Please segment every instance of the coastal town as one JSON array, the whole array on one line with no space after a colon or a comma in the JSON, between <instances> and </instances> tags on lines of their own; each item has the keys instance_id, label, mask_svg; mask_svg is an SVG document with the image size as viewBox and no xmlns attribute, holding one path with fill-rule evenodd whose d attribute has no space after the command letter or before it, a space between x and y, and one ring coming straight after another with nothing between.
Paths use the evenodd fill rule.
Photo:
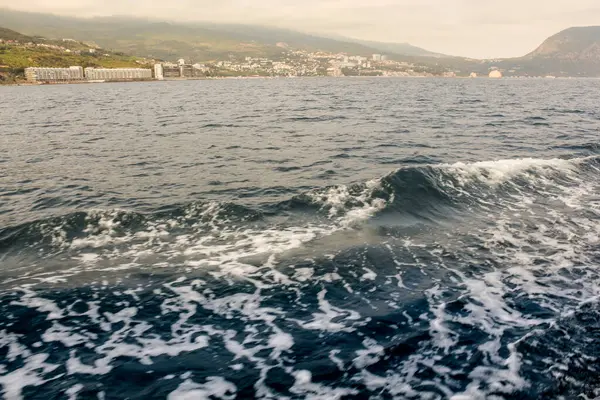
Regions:
<instances>
[{"instance_id":1,"label":"coastal town","mask_svg":"<svg viewBox=\"0 0 600 400\"><path fill-rule=\"evenodd\" d=\"M387 56L382 54L373 54L369 56L351 55L343 53L310 52L298 50L291 50L283 53L279 59L247 57L243 59L236 59L232 56L230 60L205 63L189 64L183 58L174 63L157 63L154 67L154 78L159 80L177 78L192 78L230 76L253 77L291 77L314 76L330 76L334 77L353 76L455 76L454 73L416 65L409 63L389 60Z\"/></svg>"},{"instance_id":2,"label":"coastal town","mask_svg":"<svg viewBox=\"0 0 600 400\"><path fill-rule=\"evenodd\" d=\"M373 54L369 57L341 53L335 54L321 52L287 51L278 59L246 57L239 60L216 61L204 63L192 63L182 58L174 62L148 60L148 68L103 68L72 66L64 68L50 67L25 67L25 77L29 83L89 82L138 80L160 80L195 79L226 77L304 77L329 76L333 77L354 76L379 76L420 77L437 76L454 77L456 73L390 60L384 54Z\"/></svg>"},{"instance_id":3,"label":"coastal town","mask_svg":"<svg viewBox=\"0 0 600 400\"><path fill-rule=\"evenodd\" d=\"M207 62L194 62L183 59L168 61L141 58L134 61L135 66L119 67L103 67L112 53L92 44L86 44L70 39L63 39L59 42L44 43L24 42L0 39L0 45L7 47L50 50L64 55L81 57L87 65L29 66L23 68L23 77L27 83L34 84L101 82L122 81L167 80L199 79L233 77L310 77L325 76L336 77L357 76L402 77L456 77L458 73L434 65L422 65L394 60L384 54L356 55L344 53L331 53L320 51L310 51L291 49L284 43L279 43L282 52L276 57L237 57L232 55L226 60L215 60ZM490 73L490 77L502 77L501 71L495 70ZM5 66L0 65L0 73ZM471 77L478 76L472 72Z\"/></svg>"}]
</instances>

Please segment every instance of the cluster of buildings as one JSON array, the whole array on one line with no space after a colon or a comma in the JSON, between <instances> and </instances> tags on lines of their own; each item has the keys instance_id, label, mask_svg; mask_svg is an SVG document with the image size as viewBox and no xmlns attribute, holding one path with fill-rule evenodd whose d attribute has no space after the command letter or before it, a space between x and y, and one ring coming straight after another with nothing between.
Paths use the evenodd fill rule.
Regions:
<instances>
[{"instance_id":1,"label":"cluster of buildings","mask_svg":"<svg viewBox=\"0 0 600 400\"><path fill-rule=\"evenodd\" d=\"M198 73L208 76L275 76L282 77L317 76L428 76L425 72L414 69L415 65L408 63L401 63L390 60L383 54L374 54L368 57L359 55L349 55L344 53L312 52L308 51L287 49L277 60L263 57L246 57L242 59L231 58L228 60L205 64L194 64ZM182 73L175 77L183 77ZM168 78L165 72L164 77Z\"/></svg>"},{"instance_id":2,"label":"cluster of buildings","mask_svg":"<svg viewBox=\"0 0 600 400\"><path fill-rule=\"evenodd\" d=\"M460 76L461 71L452 71L442 66L428 66L391 60L384 54L373 54L368 57L361 55L350 55L343 53L333 53L318 51L293 50L284 42L276 45L284 50L276 60L265 57L250 57L238 58L231 56L225 61L216 61L203 64L197 63L187 63L183 58L175 62L160 62L152 68L83 68L79 66L73 66L66 68L51 68L31 67L25 69L25 76L28 81L34 83L53 83L84 82L179 79L196 79L208 77L250 77L255 76L272 77L329 76L337 77L348 76L377 76L422 77L434 76L455 77L457 72ZM29 48L33 47L44 48L79 55L84 54L95 57L111 55L107 53L99 54L103 50L93 44L86 44L70 39L55 40L44 43L22 42L0 38L0 44ZM492 78L502 78L505 71L492 66L485 74L480 70L481 76ZM135 61L142 66L152 64L154 60ZM479 74L472 72L469 76L476 79ZM5 65L0 65L0 70L10 68ZM509 70L507 74L514 74L515 70ZM545 78L554 78L552 75Z\"/></svg>"},{"instance_id":3,"label":"cluster of buildings","mask_svg":"<svg viewBox=\"0 0 600 400\"><path fill-rule=\"evenodd\" d=\"M202 65L202 71L209 76L280 76L284 77L307 76L331 76L335 77L350 76L377 76L400 77L455 77L463 72L450 70L449 68L434 63L427 65L416 64L412 62L391 60L384 54L373 54L368 57L361 55L351 55L343 53L314 52L299 50L292 50L288 48L277 61L267 58L244 57L244 59L221 61L210 64ZM502 72L495 67L488 76L494 78L502 78ZM474 72L470 77L478 77Z\"/></svg>"},{"instance_id":4,"label":"cluster of buildings","mask_svg":"<svg viewBox=\"0 0 600 400\"><path fill-rule=\"evenodd\" d=\"M56 68L30 67L25 69L25 76L28 81L34 83L63 83L83 81L118 81L141 80L149 80L153 78L151 69L137 68L114 68L110 69L106 68L84 68L80 66L73 66L66 68Z\"/></svg>"},{"instance_id":5,"label":"cluster of buildings","mask_svg":"<svg viewBox=\"0 0 600 400\"><path fill-rule=\"evenodd\" d=\"M205 77L208 70L204 64L187 64L184 59L180 59L177 63L162 63L154 65L154 76L156 80L173 79L189 79Z\"/></svg>"},{"instance_id":6,"label":"cluster of buildings","mask_svg":"<svg viewBox=\"0 0 600 400\"><path fill-rule=\"evenodd\" d=\"M372 60L376 62L381 61L387 61L388 59L389 58L385 55L379 54L373 54L372 56Z\"/></svg>"},{"instance_id":7,"label":"cluster of buildings","mask_svg":"<svg viewBox=\"0 0 600 400\"><path fill-rule=\"evenodd\" d=\"M320 60L303 56L300 52L288 52L284 56L277 60L263 57L246 57L241 60L235 60L221 61L206 65L208 72L211 76L273 76L284 77L307 76L316 76L320 74L319 71L322 67Z\"/></svg>"},{"instance_id":8,"label":"cluster of buildings","mask_svg":"<svg viewBox=\"0 0 600 400\"><path fill-rule=\"evenodd\" d=\"M30 67L25 69L25 78L32 83L52 83L130 81L184 79L196 79L208 77L231 76L280 76L284 77L305 76L395 76L400 77L423 76L433 76L456 77L455 73L450 71L439 72L429 71L411 64L392 61L371 61L359 56L353 57L343 56L339 58L315 60L298 60L294 62L276 61L269 60L258 63L253 59L247 59L241 65L231 61L220 62L213 64L185 64L181 59L179 63L163 63L155 64L153 69L145 68L83 68L79 66L73 66L66 68L54 68ZM495 69L489 73L489 78L502 78L502 73ZM476 78L478 74L472 73L470 78Z\"/></svg>"},{"instance_id":9,"label":"cluster of buildings","mask_svg":"<svg viewBox=\"0 0 600 400\"><path fill-rule=\"evenodd\" d=\"M188 63L182 58L175 63L165 62L154 64L153 68L84 68L77 66L66 68L45 68L33 67L25 69L25 76L31 83L63 83L83 81L91 82L187 79L196 79L208 77L243 77L262 76L266 77L329 76L337 77L346 76L383 76L416 77L438 76L451 77L456 76L455 72L440 68L390 60L384 54L374 54L369 57L341 53L335 54L324 52L312 52L287 49L277 61L263 57L247 57L237 60L233 57L226 61L220 61L204 64ZM492 78L502 78L502 73L495 67L488 76ZM472 73L471 77L475 78L478 74Z\"/></svg>"}]
</instances>

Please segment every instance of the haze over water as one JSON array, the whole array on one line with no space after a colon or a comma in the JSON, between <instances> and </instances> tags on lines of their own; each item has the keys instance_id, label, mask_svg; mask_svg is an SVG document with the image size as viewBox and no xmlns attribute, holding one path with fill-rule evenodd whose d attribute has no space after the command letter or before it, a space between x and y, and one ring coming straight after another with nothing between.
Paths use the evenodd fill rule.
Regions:
<instances>
[{"instance_id":1,"label":"haze over water","mask_svg":"<svg viewBox=\"0 0 600 400\"><path fill-rule=\"evenodd\" d=\"M599 329L600 263L600 80L283 79L279 80L230 80L2 88L0 92L0 323L0 384L5 398L151 399L244 398L568 399L600 397Z\"/></svg>"}]
</instances>

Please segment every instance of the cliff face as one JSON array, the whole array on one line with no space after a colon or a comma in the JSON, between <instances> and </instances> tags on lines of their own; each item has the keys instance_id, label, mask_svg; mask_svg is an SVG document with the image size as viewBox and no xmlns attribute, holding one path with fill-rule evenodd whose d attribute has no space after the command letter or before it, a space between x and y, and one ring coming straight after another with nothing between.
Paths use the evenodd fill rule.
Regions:
<instances>
[{"instance_id":1,"label":"cliff face","mask_svg":"<svg viewBox=\"0 0 600 400\"><path fill-rule=\"evenodd\" d=\"M525 57L529 59L544 58L548 58L557 60L574 61L600 62L600 26L582 27L570 28L559 33L549 38L536 49Z\"/></svg>"}]
</instances>

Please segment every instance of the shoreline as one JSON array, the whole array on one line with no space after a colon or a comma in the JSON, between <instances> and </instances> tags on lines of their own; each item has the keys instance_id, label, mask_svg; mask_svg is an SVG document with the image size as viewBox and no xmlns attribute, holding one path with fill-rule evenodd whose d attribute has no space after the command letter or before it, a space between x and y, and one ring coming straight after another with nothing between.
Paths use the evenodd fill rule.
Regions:
<instances>
[{"instance_id":1,"label":"shoreline","mask_svg":"<svg viewBox=\"0 0 600 400\"><path fill-rule=\"evenodd\" d=\"M254 80L262 79L266 80L281 79L325 79L323 78L336 79L344 78L351 79L439 79L448 80L452 79L467 80L488 80L492 81L515 80L551 80L600 79L600 77L556 77L551 79L544 77L524 77L517 76L513 77L491 78L485 76L474 78L466 76L445 77L443 76L334 76L276 76L272 77L264 76L241 76L237 77L227 76L222 77L179 78L169 78L160 80L154 79L126 80L92 81L48 82L39 83L35 82L0 83L0 87L12 87L21 86L25 87L36 86L51 86L74 85L101 84L124 83L147 83L170 82L198 81L213 80Z\"/></svg>"}]
</instances>

